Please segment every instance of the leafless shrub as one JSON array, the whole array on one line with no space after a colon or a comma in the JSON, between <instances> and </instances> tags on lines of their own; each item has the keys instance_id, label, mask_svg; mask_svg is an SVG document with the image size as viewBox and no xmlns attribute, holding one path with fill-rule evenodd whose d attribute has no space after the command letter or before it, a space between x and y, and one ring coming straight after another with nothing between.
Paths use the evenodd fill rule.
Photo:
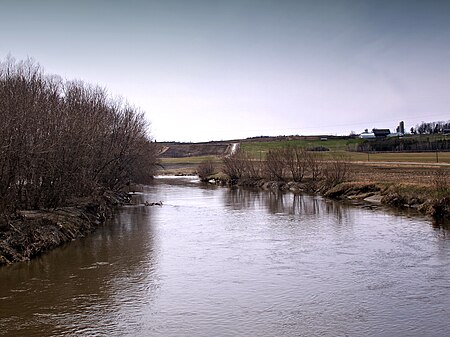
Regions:
<instances>
[{"instance_id":1,"label":"leafless shrub","mask_svg":"<svg viewBox=\"0 0 450 337\"><path fill-rule=\"evenodd\" d=\"M284 149L280 148L281 149L273 149L269 150L266 156L265 167L265 173L268 179L273 180L284 181L286 177L285 175L286 167L286 162L285 153Z\"/></svg>"},{"instance_id":2,"label":"leafless shrub","mask_svg":"<svg viewBox=\"0 0 450 337\"><path fill-rule=\"evenodd\" d=\"M303 154L305 155L306 166L310 176L311 180L311 181L316 182L321 177L323 168L323 156L317 153L312 153L307 151Z\"/></svg>"},{"instance_id":3,"label":"leafless shrub","mask_svg":"<svg viewBox=\"0 0 450 337\"><path fill-rule=\"evenodd\" d=\"M249 178L253 180L264 177L271 180L284 181L291 179L296 182L301 182L308 176L308 183L316 185L319 180L323 182L325 186L333 186L347 179L349 172L349 167L346 156L340 155L334 155L330 161L324 161L322 154L306 151L305 148L288 146L276 149L272 149L267 153L265 162L260 163L259 161L251 160L247 154L240 152L230 157L224 158L224 172L234 181Z\"/></svg>"},{"instance_id":4,"label":"leafless shrub","mask_svg":"<svg viewBox=\"0 0 450 337\"><path fill-rule=\"evenodd\" d=\"M347 156L339 154L334 154L331 158L324 166L322 173L323 180L326 187L331 187L345 181L348 177L350 172L349 168L350 168L348 161L349 161Z\"/></svg>"},{"instance_id":5,"label":"leafless shrub","mask_svg":"<svg viewBox=\"0 0 450 337\"><path fill-rule=\"evenodd\" d=\"M253 180L258 180L262 178L261 175L261 162L252 159L249 155L245 153L241 153L243 163L244 167L244 172L243 176L248 179Z\"/></svg>"},{"instance_id":6,"label":"leafless shrub","mask_svg":"<svg viewBox=\"0 0 450 337\"><path fill-rule=\"evenodd\" d=\"M298 147L290 147L288 146L282 150L286 168L289 172L293 181L298 182L302 181L307 171L308 167L307 156L307 152L304 148Z\"/></svg>"},{"instance_id":7,"label":"leafless shrub","mask_svg":"<svg viewBox=\"0 0 450 337\"><path fill-rule=\"evenodd\" d=\"M223 167L224 173L228 175L232 182L243 178L256 180L261 178L261 172L259 163L251 159L248 154L241 151L236 153L223 159Z\"/></svg>"},{"instance_id":8,"label":"leafless shrub","mask_svg":"<svg viewBox=\"0 0 450 337\"><path fill-rule=\"evenodd\" d=\"M304 148L287 146L277 149L273 149L269 151L266 158L265 167L266 176L272 180L285 181L283 180L291 179L296 182L300 182L303 180L309 169L309 153Z\"/></svg>"},{"instance_id":9,"label":"leafless shrub","mask_svg":"<svg viewBox=\"0 0 450 337\"><path fill-rule=\"evenodd\" d=\"M197 168L197 173L201 181L205 181L214 173L215 169L214 162L213 164L212 160L206 160L199 164Z\"/></svg>"},{"instance_id":10,"label":"leafless shrub","mask_svg":"<svg viewBox=\"0 0 450 337\"><path fill-rule=\"evenodd\" d=\"M244 170L244 166L241 159L240 153L237 153L230 156L224 157L223 160L223 170L226 175L233 181L241 178L243 174Z\"/></svg>"},{"instance_id":11,"label":"leafless shrub","mask_svg":"<svg viewBox=\"0 0 450 337\"><path fill-rule=\"evenodd\" d=\"M103 89L80 82L63 82L58 76L46 76L38 65L29 60L16 62L13 58L9 58L0 64L0 192L2 196L0 203L0 212L6 214L21 208L57 207L64 204L69 197L81 197L91 195L100 189L119 189L130 181L141 183L148 182L151 178L156 160L156 151L147 131L147 125L143 113L133 107L118 100L111 100Z\"/></svg>"}]
</instances>

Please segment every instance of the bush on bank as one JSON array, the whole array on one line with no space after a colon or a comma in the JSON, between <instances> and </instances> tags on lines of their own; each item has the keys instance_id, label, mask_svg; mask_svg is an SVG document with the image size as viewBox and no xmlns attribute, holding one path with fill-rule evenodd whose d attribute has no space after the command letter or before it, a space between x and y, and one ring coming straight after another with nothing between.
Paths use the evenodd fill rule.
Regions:
<instances>
[{"instance_id":1,"label":"bush on bank","mask_svg":"<svg viewBox=\"0 0 450 337\"><path fill-rule=\"evenodd\" d=\"M302 186L309 190L327 189L347 180L350 174L350 169L345 156L336 154L329 159L325 161L320 153L308 151L301 147L287 146L269 150L264 160L254 160L245 153L241 151L231 156L223 158L223 171L228 178L226 184L256 185L260 185L268 181L281 183L286 182L293 182L304 185Z\"/></svg>"},{"instance_id":2,"label":"bush on bank","mask_svg":"<svg viewBox=\"0 0 450 337\"><path fill-rule=\"evenodd\" d=\"M152 178L156 161L156 148L149 135L148 126L142 111L121 100L110 98L104 89L78 81L65 81L57 76L45 75L40 66L29 60L18 62L8 57L0 66L0 195L0 213L3 224L19 210L54 208L69 205L72 199L101 195L106 190L118 190L132 181L138 183L147 183Z\"/></svg>"},{"instance_id":3,"label":"bush on bank","mask_svg":"<svg viewBox=\"0 0 450 337\"><path fill-rule=\"evenodd\" d=\"M400 208L412 208L437 218L450 218L450 179L445 171L437 169L434 173L430 185L426 186L397 183L363 182L351 181L351 168L348 158L344 155L336 155L325 161L319 154L312 153L301 148L285 147L269 151L265 159L257 161L251 159L244 153L240 152L223 159L223 175L215 174L206 178L202 181L212 180L221 184L250 186L271 189L289 190L295 192L307 191L318 193L330 198L339 199L367 200L371 199L384 204Z\"/></svg>"}]
</instances>

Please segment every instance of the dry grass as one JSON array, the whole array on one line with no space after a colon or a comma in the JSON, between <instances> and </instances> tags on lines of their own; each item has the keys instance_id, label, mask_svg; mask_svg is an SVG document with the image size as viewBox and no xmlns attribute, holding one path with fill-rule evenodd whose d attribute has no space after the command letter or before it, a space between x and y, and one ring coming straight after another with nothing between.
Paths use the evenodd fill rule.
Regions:
<instances>
[{"instance_id":1,"label":"dry grass","mask_svg":"<svg viewBox=\"0 0 450 337\"><path fill-rule=\"evenodd\" d=\"M440 164L436 164L436 157L434 153L396 153L370 154L370 162L367 161L367 154L359 153L345 152L347 158L351 163L352 180L364 182L375 182L402 183L428 186L432 186L434 182L436 171L439 170L445 175L450 176L450 165L446 165L444 161L450 163L450 153L439 153ZM170 174L175 173L194 174L198 165L205 160L210 160L215 163L220 165L223 158L215 156L198 156L200 157L176 158L162 158L161 163L166 169L158 172L159 174L163 173ZM325 153L324 160L327 160L327 155L336 154L336 152Z\"/></svg>"},{"instance_id":2,"label":"dry grass","mask_svg":"<svg viewBox=\"0 0 450 337\"><path fill-rule=\"evenodd\" d=\"M160 161L163 166L177 164L175 165L188 164L197 164L197 165L205 161L209 160L217 163L222 161L222 157L216 156L196 156L195 157L191 157L169 158L161 158Z\"/></svg>"},{"instance_id":3,"label":"dry grass","mask_svg":"<svg viewBox=\"0 0 450 337\"><path fill-rule=\"evenodd\" d=\"M351 179L355 181L368 182L395 183L399 183L434 187L436 175L437 171L442 172L441 174L445 176L450 176L450 166L422 165L416 165L405 163L404 164L396 163L391 164L387 163L351 163L352 178Z\"/></svg>"},{"instance_id":4,"label":"dry grass","mask_svg":"<svg viewBox=\"0 0 450 337\"><path fill-rule=\"evenodd\" d=\"M427 163L445 163L450 164L450 152L422 152L418 153L357 153L352 153L350 154L353 160L367 161L374 162L404 162Z\"/></svg>"}]
</instances>

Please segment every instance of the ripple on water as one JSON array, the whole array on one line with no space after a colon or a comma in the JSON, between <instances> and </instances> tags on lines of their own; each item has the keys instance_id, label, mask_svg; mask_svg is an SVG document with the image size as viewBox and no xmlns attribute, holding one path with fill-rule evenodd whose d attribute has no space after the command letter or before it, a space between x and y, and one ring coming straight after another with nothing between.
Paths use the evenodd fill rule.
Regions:
<instances>
[{"instance_id":1,"label":"ripple on water","mask_svg":"<svg viewBox=\"0 0 450 337\"><path fill-rule=\"evenodd\" d=\"M111 223L90 236L54 251L31 263L15 269L0 269L0 301L9 311L0 315L0 323L4 335L13 336L29 335L70 336L108 335L115 336L303 336L389 336L400 335L411 336L444 335L449 332L448 311L450 299L450 235L443 235L444 228L435 229L425 220L381 211L351 207L316 197L203 187L193 178L165 178L156 178L157 183L137 196L146 200L164 200L163 207L154 208L141 206L125 207Z\"/></svg>"}]
</instances>

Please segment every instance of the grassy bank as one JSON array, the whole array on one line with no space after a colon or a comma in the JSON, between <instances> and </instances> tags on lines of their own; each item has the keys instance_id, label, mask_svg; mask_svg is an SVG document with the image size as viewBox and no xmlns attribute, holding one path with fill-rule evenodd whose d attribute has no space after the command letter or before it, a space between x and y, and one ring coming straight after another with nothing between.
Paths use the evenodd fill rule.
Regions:
<instances>
[{"instance_id":1,"label":"grassy bank","mask_svg":"<svg viewBox=\"0 0 450 337\"><path fill-rule=\"evenodd\" d=\"M371 203L377 203L386 205L397 208L409 208L414 209L424 214L429 215L436 219L450 220L450 189L448 186L444 187L433 187L421 185L417 185L397 183L381 183L377 182L373 183L361 182L346 182L337 185L323 193L325 197L336 199L359 200Z\"/></svg>"},{"instance_id":2,"label":"grassy bank","mask_svg":"<svg viewBox=\"0 0 450 337\"><path fill-rule=\"evenodd\" d=\"M347 161L340 159L295 162L284 157L270 157L264 161L254 161L244 155L235 159L225 159L223 167L209 168L209 174L203 173L203 180L226 185L236 185L256 187L264 189L287 190L296 193L308 192L317 193L329 198L338 199L358 200L366 202L373 202L400 208L412 208L436 218L450 218L450 165L399 163L366 163Z\"/></svg>"},{"instance_id":3,"label":"grassy bank","mask_svg":"<svg viewBox=\"0 0 450 337\"><path fill-rule=\"evenodd\" d=\"M354 138L324 137L281 137L241 141L241 157L231 164L227 156L199 156L183 158L163 158L162 163L165 168L159 174L199 174L204 180L225 184L247 185L262 188L290 190L297 193L304 191L320 193L330 198L373 201L396 207L404 207L413 208L436 217L448 217L450 212L448 204L450 196L450 168L450 152L391 152L367 153L354 151L363 140ZM285 151L287 148L313 150L300 153L300 157L285 161L286 152L277 158L276 153ZM344 167L346 172L341 176L332 175ZM296 179L292 179L293 173L297 175ZM316 167L313 174L311 165ZM207 166L201 164L209 162Z\"/></svg>"},{"instance_id":4,"label":"grassy bank","mask_svg":"<svg viewBox=\"0 0 450 337\"><path fill-rule=\"evenodd\" d=\"M330 187L320 183L314 184L307 180L301 183L290 181L273 181L262 178L257 180L246 178L232 181L226 174L221 172L210 176L209 182L230 186L230 185L247 186L259 188L265 190L274 190L289 191L293 193L316 193L332 199L358 201L370 204L378 204L403 209L413 209L437 219L448 221L450 220L450 188L448 183L439 187L421 184L395 182L375 181L365 181L349 180Z\"/></svg>"}]
</instances>

